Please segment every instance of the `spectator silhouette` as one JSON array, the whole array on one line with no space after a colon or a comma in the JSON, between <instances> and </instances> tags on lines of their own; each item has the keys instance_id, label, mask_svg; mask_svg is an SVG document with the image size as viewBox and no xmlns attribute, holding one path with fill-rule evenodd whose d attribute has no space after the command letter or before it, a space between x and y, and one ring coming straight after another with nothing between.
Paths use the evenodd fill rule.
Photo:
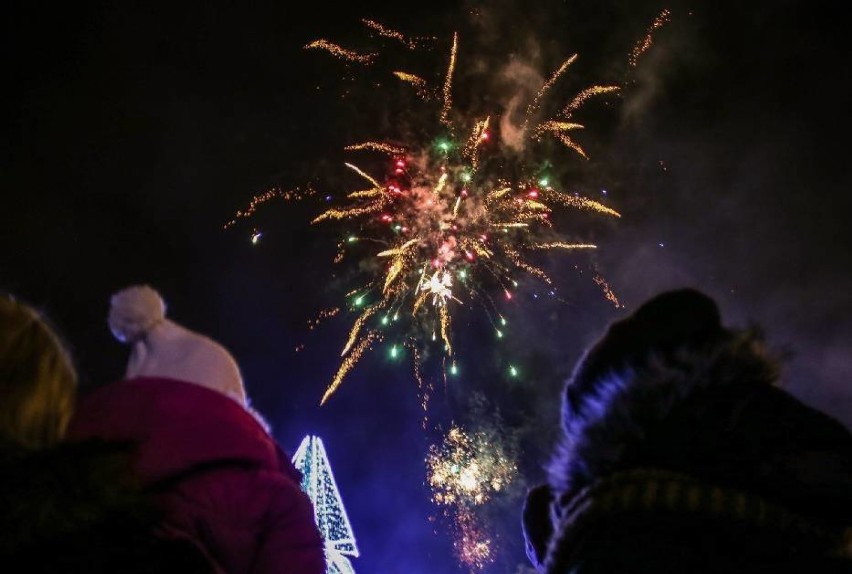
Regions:
<instances>
[{"instance_id":1,"label":"spectator silhouette","mask_svg":"<svg viewBox=\"0 0 852 574\"><path fill-rule=\"evenodd\" d=\"M805 405L778 387L778 365L769 355L759 331L724 328L715 302L697 290L684 289L661 294L645 303L630 316L611 325L603 337L586 351L563 390L562 439L550 464L548 482L529 491L522 518L529 557L539 570L550 574L620 572L851 572L850 529L852 522L852 435L839 422Z\"/></svg>"},{"instance_id":2,"label":"spectator silhouette","mask_svg":"<svg viewBox=\"0 0 852 574\"><path fill-rule=\"evenodd\" d=\"M131 453L127 445L94 441L72 444L61 443L74 406L77 376L68 350L45 318L31 307L0 293L0 533L0 561L3 572L51 573L55 572L126 573L184 573L213 574L219 570L190 539L156 534L159 517L155 506L132 479L129 463Z\"/></svg>"},{"instance_id":3,"label":"spectator silhouette","mask_svg":"<svg viewBox=\"0 0 852 574\"><path fill-rule=\"evenodd\" d=\"M69 428L69 436L79 439L100 438L133 442L138 448L133 467L143 486L154 494L165 515L163 529L198 540L228 574L317 574L325 572L324 545L316 524L312 504L300 487L301 476L270 434L264 420L249 407L237 363L223 346L166 318L165 305L158 292L147 286L132 286L113 295L108 324L117 338L132 347L126 378L96 389L82 399Z\"/></svg>"}]
</instances>

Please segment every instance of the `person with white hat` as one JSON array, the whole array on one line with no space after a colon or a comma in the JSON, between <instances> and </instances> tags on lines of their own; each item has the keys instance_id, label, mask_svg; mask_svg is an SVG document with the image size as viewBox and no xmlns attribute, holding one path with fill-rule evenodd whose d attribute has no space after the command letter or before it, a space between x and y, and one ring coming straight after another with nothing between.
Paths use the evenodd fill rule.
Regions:
<instances>
[{"instance_id":1,"label":"person with white hat","mask_svg":"<svg viewBox=\"0 0 852 574\"><path fill-rule=\"evenodd\" d=\"M44 312L0 291L0 534L0 564L4 573L86 572L90 574L124 573L135 574L222 574L221 570L191 538L160 531L155 499L136 485L130 466L130 452L124 442L88 441L67 441L66 430L74 411L78 377L71 351Z\"/></svg>"},{"instance_id":2,"label":"person with white hat","mask_svg":"<svg viewBox=\"0 0 852 574\"><path fill-rule=\"evenodd\" d=\"M300 488L301 476L262 420L249 406L237 362L222 345L167 318L164 300L152 287L142 285L126 288L112 297L108 323L116 338L132 346L125 379L102 386L82 398L68 429L70 439L100 438L135 443L134 469L143 486L155 495L166 516L162 529L196 539L227 574L325 573L324 545L315 521L311 501Z\"/></svg>"},{"instance_id":3,"label":"person with white hat","mask_svg":"<svg viewBox=\"0 0 852 574\"><path fill-rule=\"evenodd\" d=\"M113 295L107 323L116 339L131 346L131 353L125 378L162 376L194 383L216 390L246 405L246 395L240 370L234 358L223 346L210 338L188 329L166 317L166 305L160 294L148 285L127 287Z\"/></svg>"}]
</instances>

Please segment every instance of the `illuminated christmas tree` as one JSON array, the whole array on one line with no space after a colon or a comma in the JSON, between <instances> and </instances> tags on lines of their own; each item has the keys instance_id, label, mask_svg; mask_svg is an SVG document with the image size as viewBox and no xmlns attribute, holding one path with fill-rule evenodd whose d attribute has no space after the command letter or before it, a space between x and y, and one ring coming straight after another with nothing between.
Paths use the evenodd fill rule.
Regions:
<instances>
[{"instance_id":1,"label":"illuminated christmas tree","mask_svg":"<svg viewBox=\"0 0 852 574\"><path fill-rule=\"evenodd\" d=\"M338 490L322 440L316 436L308 435L303 440L293 457L293 462L303 475L301 486L313 503L315 519L324 540L328 574L356 574L347 556L358 557L359 553L354 535Z\"/></svg>"}]
</instances>

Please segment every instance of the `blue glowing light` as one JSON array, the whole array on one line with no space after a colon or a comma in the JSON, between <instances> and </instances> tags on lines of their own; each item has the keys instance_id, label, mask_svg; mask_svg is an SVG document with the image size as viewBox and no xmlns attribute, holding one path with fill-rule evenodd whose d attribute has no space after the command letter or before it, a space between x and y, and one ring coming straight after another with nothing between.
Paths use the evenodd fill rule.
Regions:
<instances>
[{"instance_id":1,"label":"blue glowing light","mask_svg":"<svg viewBox=\"0 0 852 574\"><path fill-rule=\"evenodd\" d=\"M301 488L308 496L313 504L315 520L325 543L327 574L356 574L347 556L356 557L360 555L352 529L340 496L322 440L318 436L308 435L303 440L291 461L302 474Z\"/></svg>"}]
</instances>

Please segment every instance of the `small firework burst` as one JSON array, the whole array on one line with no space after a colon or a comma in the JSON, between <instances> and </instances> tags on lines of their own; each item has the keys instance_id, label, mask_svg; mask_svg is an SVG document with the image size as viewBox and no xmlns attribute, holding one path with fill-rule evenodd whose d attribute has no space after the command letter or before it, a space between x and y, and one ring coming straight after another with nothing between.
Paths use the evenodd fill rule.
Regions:
<instances>
[{"instance_id":1,"label":"small firework burst","mask_svg":"<svg viewBox=\"0 0 852 574\"><path fill-rule=\"evenodd\" d=\"M477 510L505 490L516 480L518 472L514 453L510 447L512 441L506 441L497 428L485 428L469 434L457 426L452 426L446 435L442 443L431 447L426 459L427 481L432 491L432 500L451 522L454 533L454 546L458 559L473 571L480 570L494 559L495 553L490 535L477 516Z\"/></svg>"}]
</instances>

